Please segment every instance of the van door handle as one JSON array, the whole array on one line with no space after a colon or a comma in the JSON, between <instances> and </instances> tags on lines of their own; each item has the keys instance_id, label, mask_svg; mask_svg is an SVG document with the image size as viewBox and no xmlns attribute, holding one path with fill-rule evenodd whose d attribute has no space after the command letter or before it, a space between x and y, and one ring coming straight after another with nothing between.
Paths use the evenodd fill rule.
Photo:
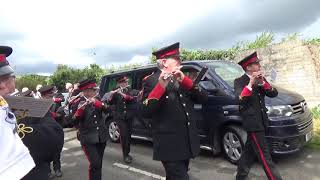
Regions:
<instances>
[{"instance_id":1,"label":"van door handle","mask_svg":"<svg viewBox=\"0 0 320 180\"><path fill-rule=\"evenodd\" d=\"M202 104L194 104L194 109L197 110L201 110L202 108Z\"/></svg>"}]
</instances>

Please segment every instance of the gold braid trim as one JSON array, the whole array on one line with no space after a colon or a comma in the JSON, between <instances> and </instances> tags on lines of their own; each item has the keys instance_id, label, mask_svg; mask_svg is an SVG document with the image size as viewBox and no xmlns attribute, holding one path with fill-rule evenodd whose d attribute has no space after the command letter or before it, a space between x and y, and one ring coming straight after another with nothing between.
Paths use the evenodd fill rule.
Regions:
<instances>
[{"instance_id":1,"label":"gold braid trim","mask_svg":"<svg viewBox=\"0 0 320 180\"><path fill-rule=\"evenodd\" d=\"M31 127L29 127L22 123L18 124L17 128L17 132L20 138L23 139L27 133L28 134L29 134L33 132L33 128Z\"/></svg>"},{"instance_id":2,"label":"gold braid trim","mask_svg":"<svg viewBox=\"0 0 320 180\"><path fill-rule=\"evenodd\" d=\"M146 107L147 106L149 102L149 100L160 100L156 98L148 98L144 100L143 103Z\"/></svg>"},{"instance_id":3,"label":"gold braid trim","mask_svg":"<svg viewBox=\"0 0 320 180\"><path fill-rule=\"evenodd\" d=\"M33 132L33 128L25 125L24 123L19 123L20 120L26 118L29 112L28 110L22 109L15 109L13 108L12 110L14 113L16 117L17 123L18 123L16 127L17 128L17 132L20 138L23 139L27 133L28 134L29 134Z\"/></svg>"}]
</instances>

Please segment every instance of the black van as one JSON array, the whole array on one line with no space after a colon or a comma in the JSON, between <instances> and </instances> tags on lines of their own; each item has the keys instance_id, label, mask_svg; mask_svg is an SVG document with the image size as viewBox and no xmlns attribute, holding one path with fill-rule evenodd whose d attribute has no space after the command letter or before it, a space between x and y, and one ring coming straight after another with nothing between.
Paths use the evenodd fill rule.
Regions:
<instances>
[{"instance_id":1,"label":"black van","mask_svg":"<svg viewBox=\"0 0 320 180\"><path fill-rule=\"evenodd\" d=\"M183 66L182 71L188 75L196 71L200 71L202 67L206 66L210 69L200 83L199 86L209 92L209 101L205 104L195 104L194 109L198 115L197 123L202 149L209 150L215 155L222 151L227 159L234 164L240 159L246 138L246 132L241 128L242 119L239 115L239 105L236 104L233 85L234 79L241 76L244 72L242 68L236 64L231 62L214 60L206 61L190 61L181 63ZM296 93L277 87L279 94L276 98L270 98L266 97L266 104L270 121L267 130L267 137L272 153L277 154L283 154L292 153L300 150L313 136L313 124L310 110L307 108L307 104L303 97ZM101 96L115 87L115 80L118 76L127 75L132 88L140 90L142 87L142 79L158 69L154 64L136 69L108 74L102 78L100 86L100 94ZM147 119L142 119L138 112L136 117L133 122L133 138L151 140L150 126ZM110 138L114 143L119 141L119 131L116 123L112 116L106 115Z\"/></svg>"}]
</instances>

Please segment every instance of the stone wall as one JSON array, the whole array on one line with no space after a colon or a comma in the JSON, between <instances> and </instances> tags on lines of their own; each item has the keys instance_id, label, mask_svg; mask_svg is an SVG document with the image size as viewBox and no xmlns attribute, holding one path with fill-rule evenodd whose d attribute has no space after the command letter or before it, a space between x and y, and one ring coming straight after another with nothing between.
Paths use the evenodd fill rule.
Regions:
<instances>
[{"instance_id":1,"label":"stone wall","mask_svg":"<svg viewBox=\"0 0 320 180\"><path fill-rule=\"evenodd\" d=\"M320 46L310 45L305 45L301 40L296 40L272 45L261 49L257 49L258 56L262 61L261 63L268 80L272 81L275 85L280 86L286 89L297 92L302 95L303 95L310 107L320 104ZM235 61L237 62L247 55L254 51L246 52L237 55ZM271 76L277 74L276 78L271 78Z\"/></svg>"}]
</instances>

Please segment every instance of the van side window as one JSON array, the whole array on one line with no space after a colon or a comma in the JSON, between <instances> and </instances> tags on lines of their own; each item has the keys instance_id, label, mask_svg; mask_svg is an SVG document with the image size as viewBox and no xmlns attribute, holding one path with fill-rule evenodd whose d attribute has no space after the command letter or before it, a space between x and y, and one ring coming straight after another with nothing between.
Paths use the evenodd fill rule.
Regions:
<instances>
[{"instance_id":1,"label":"van side window","mask_svg":"<svg viewBox=\"0 0 320 180\"><path fill-rule=\"evenodd\" d=\"M200 81L199 86L201 88L210 92L211 91L216 90L218 86L211 80L206 76L207 77L205 77ZM189 67L189 68L182 69L182 70L184 73L186 75L192 80L194 81L197 77L200 71L194 68Z\"/></svg>"},{"instance_id":2,"label":"van side window","mask_svg":"<svg viewBox=\"0 0 320 180\"><path fill-rule=\"evenodd\" d=\"M200 71L194 68L189 68L185 69L182 69L182 72L192 80L194 81L197 77ZM209 78L205 77L200 81L208 81L208 79Z\"/></svg>"},{"instance_id":3,"label":"van side window","mask_svg":"<svg viewBox=\"0 0 320 180\"><path fill-rule=\"evenodd\" d=\"M143 79L148 76L155 72L157 69L152 69L150 70L137 73L136 78L137 81L136 85L136 89L137 89L141 90L142 88Z\"/></svg>"},{"instance_id":4,"label":"van side window","mask_svg":"<svg viewBox=\"0 0 320 180\"><path fill-rule=\"evenodd\" d=\"M182 70L185 75L188 76L193 82L195 80L199 73L200 72L196 69L191 68L187 69L184 69Z\"/></svg>"},{"instance_id":5,"label":"van side window","mask_svg":"<svg viewBox=\"0 0 320 180\"><path fill-rule=\"evenodd\" d=\"M107 87L108 87L106 92L108 92L115 89L117 84L116 79L120 76L112 76L114 77L110 77L107 83L108 83ZM129 80L128 84L131 86L132 84L132 77L127 75L125 76L127 76ZM123 76L122 74L121 76Z\"/></svg>"}]
</instances>

